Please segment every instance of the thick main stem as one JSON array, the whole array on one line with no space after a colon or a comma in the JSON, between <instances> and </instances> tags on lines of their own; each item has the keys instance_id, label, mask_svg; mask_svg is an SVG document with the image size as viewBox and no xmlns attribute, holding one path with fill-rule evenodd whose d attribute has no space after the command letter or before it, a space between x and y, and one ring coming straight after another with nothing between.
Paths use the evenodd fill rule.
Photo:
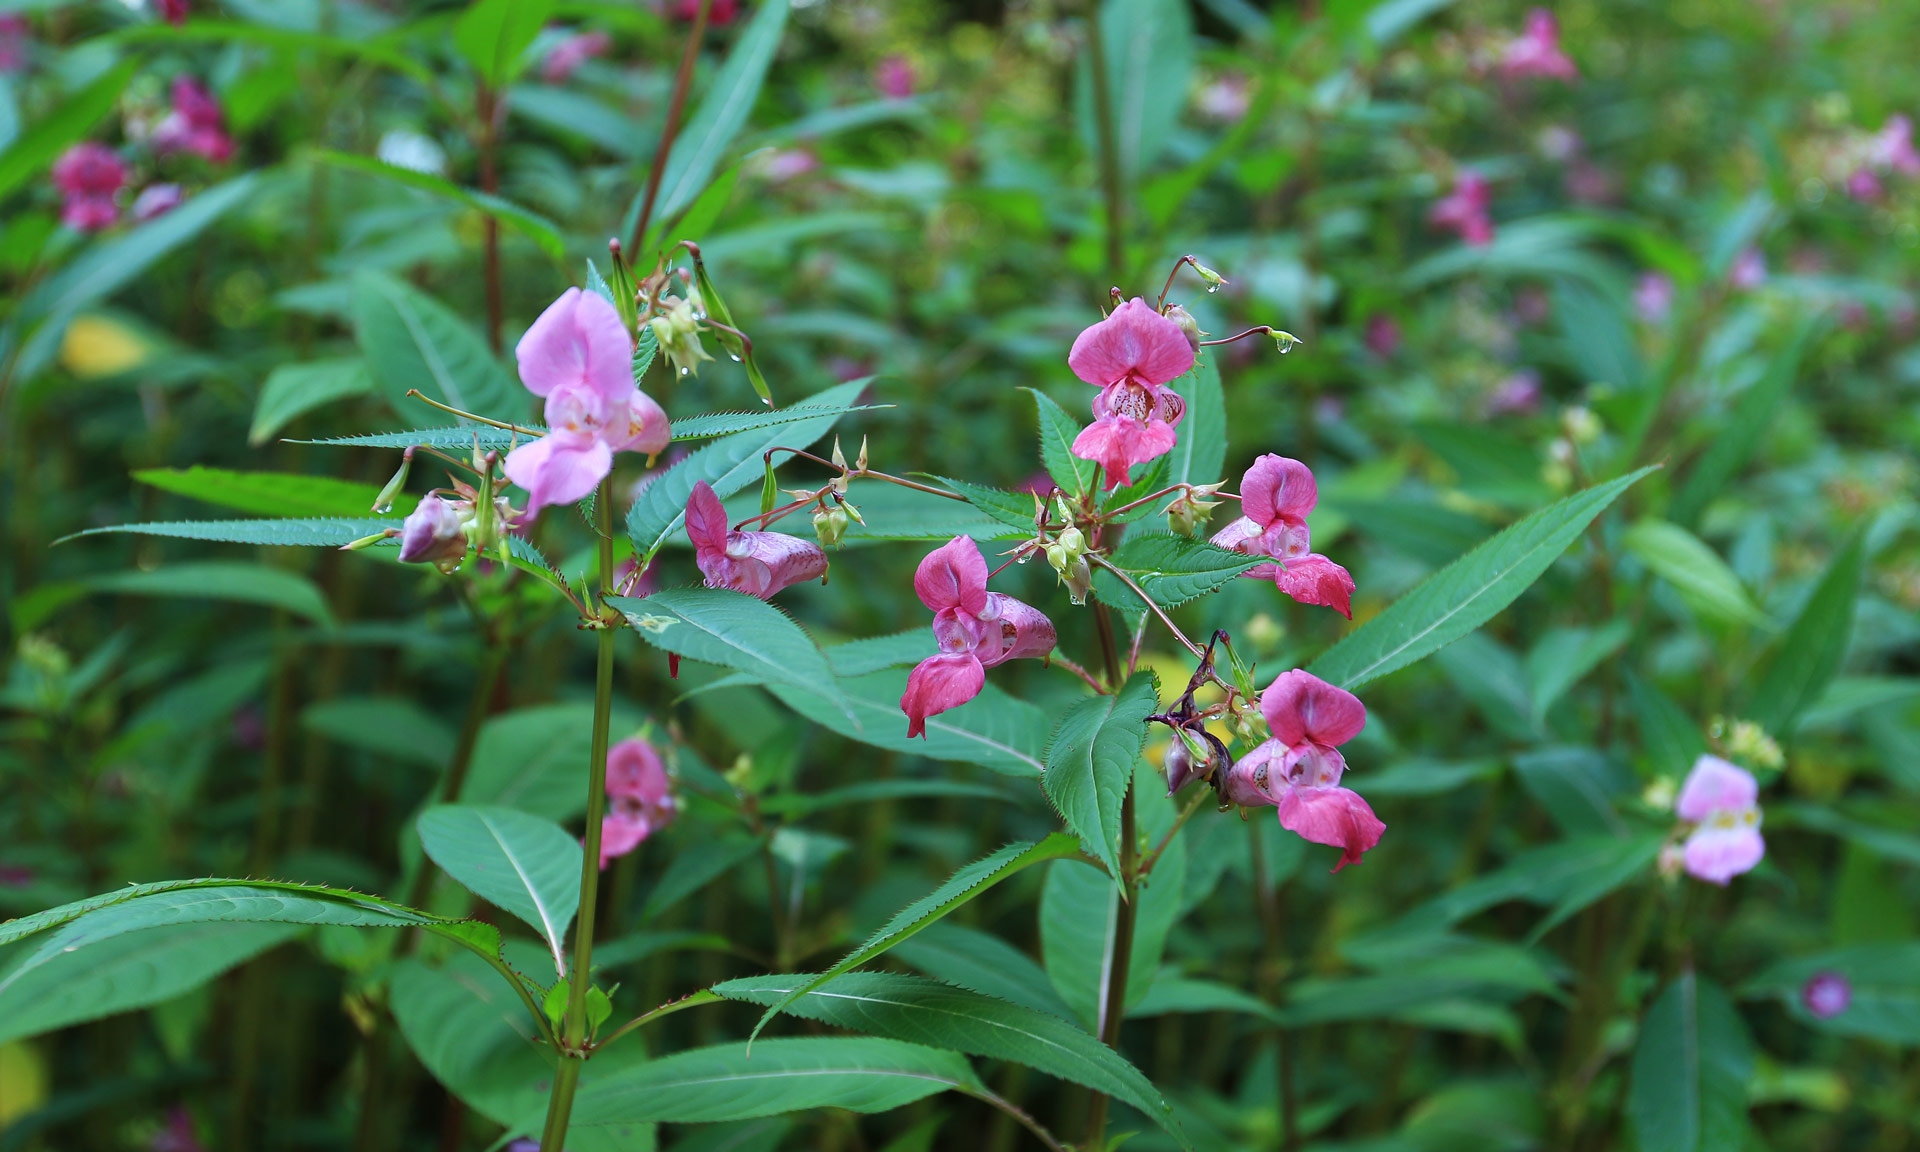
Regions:
<instances>
[{"instance_id":1,"label":"thick main stem","mask_svg":"<svg viewBox=\"0 0 1920 1152\"><path fill-rule=\"evenodd\" d=\"M588 792L580 897L566 1010L558 1046L559 1065L540 1146L545 1149L563 1150L576 1084L587 1054L588 1028L586 1016L588 992L591 986L591 958L600 872L599 867L614 667L615 627L602 617L598 631L594 716L587 786ZM614 554L612 511L614 495L610 476L601 482L596 498L599 542L600 605L611 595Z\"/></svg>"},{"instance_id":2,"label":"thick main stem","mask_svg":"<svg viewBox=\"0 0 1920 1152\"><path fill-rule=\"evenodd\" d=\"M1134 788L1130 780L1122 803L1117 884L1120 888L1111 946L1102 970L1102 996L1098 1022L1098 1037L1109 1047L1117 1049L1126 1008L1126 996L1137 916L1139 859L1138 855ZM1119 691L1122 675L1111 616L1105 606L1096 602L1094 616L1108 676L1115 692ZM1102 1149L1108 1106L1108 1095L1095 1092L1090 1105L1087 1132L1081 1146L1090 1149Z\"/></svg>"},{"instance_id":3,"label":"thick main stem","mask_svg":"<svg viewBox=\"0 0 1920 1152\"><path fill-rule=\"evenodd\" d=\"M1095 108L1101 177L1106 213L1106 258L1110 277L1119 278L1124 270L1123 215L1123 193L1118 165L1117 142L1100 20L1098 0L1088 0L1088 55Z\"/></svg>"},{"instance_id":4,"label":"thick main stem","mask_svg":"<svg viewBox=\"0 0 1920 1152\"><path fill-rule=\"evenodd\" d=\"M498 218L490 212L484 215L484 273L488 344L496 357L502 352L503 288L499 244L500 235ZM477 110L481 119L479 149L480 189L490 197L498 193L497 146L498 106L496 93L484 82L478 87Z\"/></svg>"}]
</instances>

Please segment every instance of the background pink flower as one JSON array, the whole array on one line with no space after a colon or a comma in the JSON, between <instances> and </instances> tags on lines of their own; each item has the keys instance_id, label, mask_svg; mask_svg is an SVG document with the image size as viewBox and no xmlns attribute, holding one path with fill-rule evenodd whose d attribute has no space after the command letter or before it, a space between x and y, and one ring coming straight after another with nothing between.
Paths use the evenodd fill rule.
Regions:
<instances>
[{"instance_id":1,"label":"background pink flower","mask_svg":"<svg viewBox=\"0 0 1920 1152\"><path fill-rule=\"evenodd\" d=\"M1701 755L1683 784L1675 805L1676 816L1695 825L1682 846L1685 871L1697 878L1725 886L1733 876L1752 870L1766 854L1759 828L1761 816L1757 803L1758 784L1751 773L1717 756Z\"/></svg>"}]
</instances>

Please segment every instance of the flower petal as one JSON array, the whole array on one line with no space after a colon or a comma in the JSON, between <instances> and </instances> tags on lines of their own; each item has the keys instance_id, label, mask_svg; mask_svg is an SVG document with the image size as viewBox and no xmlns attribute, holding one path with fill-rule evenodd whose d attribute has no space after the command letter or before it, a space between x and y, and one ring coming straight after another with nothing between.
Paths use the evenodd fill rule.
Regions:
<instances>
[{"instance_id":1,"label":"flower petal","mask_svg":"<svg viewBox=\"0 0 1920 1152\"><path fill-rule=\"evenodd\" d=\"M1364 799L1349 788L1291 788L1279 799L1278 812L1280 824L1311 842L1342 847L1342 855L1333 872L1360 860L1365 852L1377 845L1385 828Z\"/></svg>"},{"instance_id":2,"label":"flower petal","mask_svg":"<svg viewBox=\"0 0 1920 1152\"><path fill-rule=\"evenodd\" d=\"M1068 363L1078 378L1101 388L1128 377L1147 384L1163 384L1189 371L1196 355L1177 323L1158 313L1141 298L1137 297L1120 305L1111 315L1082 331L1076 339L1069 354Z\"/></svg>"},{"instance_id":3,"label":"flower petal","mask_svg":"<svg viewBox=\"0 0 1920 1152\"><path fill-rule=\"evenodd\" d=\"M1710 755L1700 755L1683 784L1675 805L1676 814L1683 820L1698 822L1707 819L1713 812L1753 808L1757 805L1758 785L1752 774L1722 758Z\"/></svg>"},{"instance_id":4,"label":"flower petal","mask_svg":"<svg viewBox=\"0 0 1920 1152\"><path fill-rule=\"evenodd\" d=\"M729 524L724 507L714 490L705 480L696 483L689 497L685 513L685 523L688 534L704 567L704 562L710 558L724 556L728 544Z\"/></svg>"},{"instance_id":5,"label":"flower petal","mask_svg":"<svg viewBox=\"0 0 1920 1152\"><path fill-rule=\"evenodd\" d=\"M936 612L948 608L957 608L974 616L986 611L988 569L976 543L969 537L957 536L922 559L915 573L914 586L917 595L928 608Z\"/></svg>"},{"instance_id":6,"label":"flower petal","mask_svg":"<svg viewBox=\"0 0 1920 1152\"><path fill-rule=\"evenodd\" d=\"M1284 517L1303 519L1311 512L1317 502L1317 483L1310 468L1300 461L1271 453L1259 456L1243 477L1240 490L1243 513L1263 527L1269 527Z\"/></svg>"},{"instance_id":7,"label":"flower petal","mask_svg":"<svg viewBox=\"0 0 1920 1152\"><path fill-rule=\"evenodd\" d=\"M1278 589L1299 603L1331 607L1351 620L1351 599L1356 586L1349 572L1318 553L1286 561L1283 569L1276 565L1270 575Z\"/></svg>"},{"instance_id":8,"label":"flower petal","mask_svg":"<svg viewBox=\"0 0 1920 1152\"><path fill-rule=\"evenodd\" d=\"M1295 669L1281 674L1261 693L1260 706L1275 738L1289 746L1310 742L1331 747L1337 746L1355 737L1365 727L1366 715L1364 705L1352 693L1328 683L1303 670Z\"/></svg>"},{"instance_id":9,"label":"flower petal","mask_svg":"<svg viewBox=\"0 0 1920 1152\"><path fill-rule=\"evenodd\" d=\"M536 395L545 396L557 386L584 386L602 397L609 411L623 411L634 388L631 365L632 343L615 307L596 293L570 288L538 317L515 347L521 381Z\"/></svg>"},{"instance_id":10,"label":"flower petal","mask_svg":"<svg viewBox=\"0 0 1920 1152\"><path fill-rule=\"evenodd\" d=\"M1057 639L1055 627L1043 612L1011 596L989 592L985 611L987 636L977 653L984 666L993 666L1011 659L1045 657L1055 646Z\"/></svg>"},{"instance_id":11,"label":"flower petal","mask_svg":"<svg viewBox=\"0 0 1920 1152\"><path fill-rule=\"evenodd\" d=\"M525 515L529 518L548 505L574 502L585 498L611 470L612 451L604 441L589 436L550 431L547 435L517 447L506 458L504 470L511 481L528 492L529 500Z\"/></svg>"},{"instance_id":12,"label":"flower petal","mask_svg":"<svg viewBox=\"0 0 1920 1152\"><path fill-rule=\"evenodd\" d=\"M1273 807L1278 803L1277 792L1285 788L1280 769L1287 749L1277 740L1267 740L1240 757L1227 771L1223 785L1226 796L1232 802L1243 807Z\"/></svg>"},{"instance_id":13,"label":"flower petal","mask_svg":"<svg viewBox=\"0 0 1920 1152\"><path fill-rule=\"evenodd\" d=\"M971 654L933 656L921 662L910 673L907 687L900 704L909 719L908 737L924 737L926 718L959 706L975 698L985 686L985 670L980 661Z\"/></svg>"},{"instance_id":14,"label":"flower petal","mask_svg":"<svg viewBox=\"0 0 1920 1152\"><path fill-rule=\"evenodd\" d=\"M1684 845L1684 865L1687 872L1697 878L1724 886L1733 876L1745 873L1757 865L1765 853L1764 841L1758 830L1752 827L1725 828L1702 826L1690 835Z\"/></svg>"}]
</instances>

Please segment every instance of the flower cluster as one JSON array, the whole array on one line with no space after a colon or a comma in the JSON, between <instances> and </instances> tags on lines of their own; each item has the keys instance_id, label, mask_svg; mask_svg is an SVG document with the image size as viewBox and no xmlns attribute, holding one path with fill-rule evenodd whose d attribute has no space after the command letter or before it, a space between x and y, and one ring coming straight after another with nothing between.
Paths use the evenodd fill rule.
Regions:
<instances>
[{"instance_id":1,"label":"flower cluster","mask_svg":"<svg viewBox=\"0 0 1920 1152\"><path fill-rule=\"evenodd\" d=\"M1757 803L1758 785L1752 774L1730 762L1714 755L1700 755L1681 787L1674 808L1677 817L1693 826L1678 850L1678 862L1691 876L1723 886L1733 877L1753 869L1765 855L1765 845L1760 833L1761 813Z\"/></svg>"},{"instance_id":2,"label":"flower cluster","mask_svg":"<svg viewBox=\"0 0 1920 1152\"><path fill-rule=\"evenodd\" d=\"M645 740L637 737L618 742L608 749L605 785L608 807L602 821L599 866L603 871L612 860L632 852L651 835L672 821L679 810L670 778L657 751Z\"/></svg>"},{"instance_id":3,"label":"flower cluster","mask_svg":"<svg viewBox=\"0 0 1920 1152\"><path fill-rule=\"evenodd\" d=\"M171 88L172 108L152 130L151 142L156 152L163 155L175 152L184 152L200 156L214 163L223 163L232 157L234 141L227 131L224 112L209 90L196 79L186 76L175 77Z\"/></svg>"},{"instance_id":4,"label":"flower cluster","mask_svg":"<svg viewBox=\"0 0 1920 1152\"><path fill-rule=\"evenodd\" d=\"M1534 78L1555 79L1570 83L1578 79L1579 74L1574 62L1561 50L1557 21L1551 12L1543 8L1535 8L1528 13L1523 32L1506 42L1500 52L1498 65L1501 75L1509 79Z\"/></svg>"},{"instance_id":5,"label":"flower cluster","mask_svg":"<svg viewBox=\"0 0 1920 1152\"><path fill-rule=\"evenodd\" d=\"M120 222L122 194L131 182L129 166L120 153L97 141L84 141L68 148L54 163L50 178L62 199L61 223L79 232L100 232ZM220 105L203 83L182 75L172 82L170 110L151 128L135 116L128 119L127 136L132 143L146 145L155 158L185 152L218 164L230 160L236 147ZM179 183L157 182L145 186L130 204L130 214L135 221L151 220L179 205L186 193Z\"/></svg>"},{"instance_id":6,"label":"flower cluster","mask_svg":"<svg viewBox=\"0 0 1920 1152\"><path fill-rule=\"evenodd\" d=\"M1356 585L1346 569L1311 550L1311 534L1306 518L1317 502L1317 485L1311 470L1302 462L1272 454L1261 455L1243 476L1240 492L1243 514L1211 538L1214 545L1244 554L1271 557L1276 563L1258 565L1244 574L1253 579L1271 579L1278 589L1299 603L1331 607L1351 619L1351 597Z\"/></svg>"},{"instance_id":7,"label":"flower cluster","mask_svg":"<svg viewBox=\"0 0 1920 1152\"><path fill-rule=\"evenodd\" d=\"M1491 188L1485 177L1470 171L1463 171L1457 175L1452 192L1433 205L1429 213L1429 220L1438 227L1455 232L1467 245L1482 246L1490 244L1494 236L1494 227L1490 216Z\"/></svg>"},{"instance_id":8,"label":"flower cluster","mask_svg":"<svg viewBox=\"0 0 1920 1152\"><path fill-rule=\"evenodd\" d=\"M1057 643L1054 626L1042 612L1015 598L987 590L988 570L976 543L968 537L958 536L925 557L916 570L913 587L921 600L934 614L933 631L940 651L913 668L900 704L909 719L908 737L925 736L925 719L970 701L985 687L985 669L1012 659L1047 656Z\"/></svg>"},{"instance_id":9,"label":"flower cluster","mask_svg":"<svg viewBox=\"0 0 1920 1152\"><path fill-rule=\"evenodd\" d=\"M481 516L481 494L466 484L456 481L451 496L440 490L427 493L403 522L400 532L400 561L411 563L430 563L449 573L463 562L470 546L486 553L498 543L498 534L514 522L517 514L504 495L495 495L489 515Z\"/></svg>"},{"instance_id":10,"label":"flower cluster","mask_svg":"<svg viewBox=\"0 0 1920 1152\"><path fill-rule=\"evenodd\" d=\"M1228 771L1222 788L1229 799L1244 807L1275 807L1280 825L1310 841L1343 849L1334 871L1357 861L1380 840L1385 827L1361 796L1340 784L1347 764L1337 747L1355 738L1365 726L1366 710L1357 697L1298 668L1281 674L1260 694L1259 707L1272 735L1236 762Z\"/></svg>"}]
</instances>

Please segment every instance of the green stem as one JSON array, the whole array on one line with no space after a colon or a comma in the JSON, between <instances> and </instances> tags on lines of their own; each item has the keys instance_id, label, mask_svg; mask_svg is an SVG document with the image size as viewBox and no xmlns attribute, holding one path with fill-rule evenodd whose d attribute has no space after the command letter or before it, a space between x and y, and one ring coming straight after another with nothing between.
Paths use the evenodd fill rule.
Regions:
<instances>
[{"instance_id":1,"label":"green stem","mask_svg":"<svg viewBox=\"0 0 1920 1152\"><path fill-rule=\"evenodd\" d=\"M600 872L601 825L605 809L605 780L613 689L615 626L602 614L598 631L594 718L587 785L588 794L580 896L567 1007L559 1043L559 1067L552 1091L541 1147L557 1151L564 1148L574 1093L589 1041L586 1011L591 979L591 958ZM600 598L602 606L612 593L614 550L612 512L614 493L610 475L601 482L595 501L598 522Z\"/></svg>"},{"instance_id":2,"label":"green stem","mask_svg":"<svg viewBox=\"0 0 1920 1152\"><path fill-rule=\"evenodd\" d=\"M1126 996L1136 924L1139 865L1136 824L1135 791L1130 781L1122 803L1119 854L1119 903L1115 913L1113 948L1105 959L1102 974L1103 994L1098 1023L1098 1036L1104 1044L1117 1049L1126 1008ZM1117 692L1122 676L1111 616L1104 606L1096 602L1094 616L1109 679ZM1102 1149L1108 1106L1108 1095L1096 1092L1092 1097L1086 1136L1081 1146L1088 1149Z\"/></svg>"},{"instance_id":3,"label":"green stem","mask_svg":"<svg viewBox=\"0 0 1920 1152\"><path fill-rule=\"evenodd\" d=\"M1088 55L1096 117L1099 161L1106 213L1105 247L1109 275L1118 279L1124 271L1123 216L1123 193L1118 165L1117 144L1111 104L1110 85L1105 59L1098 0L1088 0Z\"/></svg>"}]
</instances>

